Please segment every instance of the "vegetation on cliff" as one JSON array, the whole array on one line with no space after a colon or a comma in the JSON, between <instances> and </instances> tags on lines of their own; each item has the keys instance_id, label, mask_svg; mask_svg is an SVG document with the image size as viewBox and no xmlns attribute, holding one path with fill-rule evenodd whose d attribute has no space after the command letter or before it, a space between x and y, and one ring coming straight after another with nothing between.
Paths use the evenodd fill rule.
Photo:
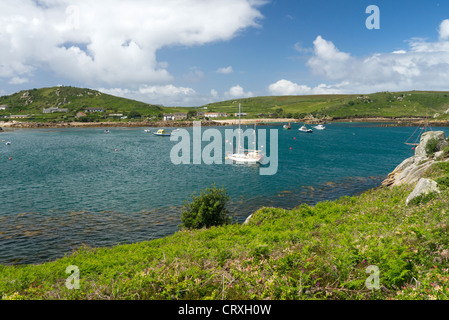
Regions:
<instances>
[{"instance_id":1,"label":"vegetation on cliff","mask_svg":"<svg viewBox=\"0 0 449 320\"><path fill-rule=\"evenodd\" d=\"M193 115L199 112L215 112L226 113L232 118L238 111L238 102L242 103L243 111L250 118L265 117L269 115L276 118L289 118L304 119L313 117L322 119L375 118L379 117L388 118L425 118L426 113L432 118L439 120L449 120L449 92L425 92L421 91L399 92L385 92L357 95L322 95L300 96L274 96L239 99L213 103L203 106L186 108L180 107L164 107L113 96L89 89L62 86L57 87L25 90L8 96L0 97L0 105L8 105L7 110L0 110L0 117L12 115L29 115L28 119L21 119L21 121L38 121L42 122L51 121L103 121L111 114L122 114L130 119L160 119L164 113L184 112ZM88 107L104 108L105 113L93 113L81 118L74 118L78 112L83 112ZM68 109L67 113L59 112L44 114L42 109L50 107ZM109 118L119 122L119 119Z\"/></svg>"},{"instance_id":2,"label":"vegetation on cliff","mask_svg":"<svg viewBox=\"0 0 449 320\"><path fill-rule=\"evenodd\" d=\"M413 189L413 185L403 185L391 188L384 187L352 197L344 197L336 201L319 203L315 206L301 205L294 209L263 208L255 212L247 224L230 224L206 229L182 230L171 236L147 242L117 246L112 248L93 248L83 247L62 259L40 265L0 266L0 296L4 299L386 299L449 299L449 223L448 219L449 189L445 189L426 200L407 206L404 201ZM430 169L425 175L434 178L449 176L449 167L443 163ZM70 265L79 269L79 289L66 287L71 275L65 272ZM370 265L378 268L378 286L368 286L373 281Z\"/></svg>"}]
</instances>

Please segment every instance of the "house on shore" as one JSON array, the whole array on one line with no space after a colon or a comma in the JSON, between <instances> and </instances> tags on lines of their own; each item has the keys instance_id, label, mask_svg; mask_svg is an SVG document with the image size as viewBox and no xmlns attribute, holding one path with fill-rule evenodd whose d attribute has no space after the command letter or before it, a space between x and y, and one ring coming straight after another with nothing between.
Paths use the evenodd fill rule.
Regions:
<instances>
[{"instance_id":1,"label":"house on shore","mask_svg":"<svg viewBox=\"0 0 449 320\"><path fill-rule=\"evenodd\" d=\"M9 118L14 119L22 119L27 118L30 116L28 115L10 115Z\"/></svg>"},{"instance_id":2,"label":"house on shore","mask_svg":"<svg viewBox=\"0 0 449 320\"><path fill-rule=\"evenodd\" d=\"M8 105L0 105L0 111L4 111L8 109Z\"/></svg>"},{"instance_id":3,"label":"house on shore","mask_svg":"<svg viewBox=\"0 0 449 320\"><path fill-rule=\"evenodd\" d=\"M85 112L88 113L96 113L105 112L105 109L100 107L89 107L85 109Z\"/></svg>"},{"instance_id":4,"label":"house on shore","mask_svg":"<svg viewBox=\"0 0 449 320\"><path fill-rule=\"evenodd\" d=\"M44 108L43 111L44 114L48 114L57 112L66 113L69 111L67 108L51 107L49 108Z\"/></svg>"},{"instance_id":5,"label":"house on shore","mask_svg":"<svg viewBox=\"0 0 449 320\"><path fill-rule=\"evenodd\" d=\"M170 114L164 114L163 118L165 122L166 121L185 120L188 118L187 113L174 113Z\"/></svg>"},{"instance_id":6,"label":"house on shore","mask_svg":"<svg viewBox=\"0 0 449 320\"><path fill-rule=\"evenodd\" d=\"M209 118L214 118L227 117L227 114L225 113L211 112L207 112L209 113L204 113L204 117Z\"/></svg>"},{"instance_id":7,"label":"house on shore","mask_svg":"<svg viewBox=\"0 0 449 320\"><path fill-rule=\"evenodd\" d=\"M240 117L238 116L245 117L247 116L247 113L235 113L235 117Z\"/></svg>"}]
</instances>

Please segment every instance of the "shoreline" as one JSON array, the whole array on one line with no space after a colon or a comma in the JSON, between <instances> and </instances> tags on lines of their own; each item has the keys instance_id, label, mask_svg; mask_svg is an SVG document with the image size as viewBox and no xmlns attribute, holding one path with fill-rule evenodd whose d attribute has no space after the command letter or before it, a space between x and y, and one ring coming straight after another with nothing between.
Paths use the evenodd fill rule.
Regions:
<instances>
[{"instance_id":1,"label":"shoreline","mask_svg":"<svg viewBox=\"0 0 449 320\"><path fill-rule=\"evenodd\" d=\"M148 127L155 128L160 127L164 128L193 127L193 121L159 121L151 122L147 121L137 122L81 122L48 122L44 123L34 122L22 122L14 121L12 122L0 122L0 132L2 132L1 128L21 129L54 128L97 128L120 127ZM345 122L352 123L379 123L383 126L421 126L426 119L414 118L402 118L398 119L377 117L371 118L357 118L327 119L291 119L285 118L265 119L241 119L241 124L246 125L254 124L263 125L293 123L303 123L311 125L315 124L336 123L341 123ZM207 127L212 126L229 126L238 125L238 119L231 119L227 120L211 120L205 121L201 120L201 126ZM429 120L429 126L442 127L449 127L449 120Z\"/></svg>"}]
</instances>

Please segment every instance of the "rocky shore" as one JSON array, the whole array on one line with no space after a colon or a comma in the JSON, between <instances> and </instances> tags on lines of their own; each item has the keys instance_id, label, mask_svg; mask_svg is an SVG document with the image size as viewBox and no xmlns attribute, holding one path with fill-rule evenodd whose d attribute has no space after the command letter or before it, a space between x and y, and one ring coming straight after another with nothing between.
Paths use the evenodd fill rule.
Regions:
<instances>
[{"instance_id":1,"label":"rocky shore","mask_svg":"<svg viewBox=\"0 0 449 320\"><path fill-rule=\"evenodd\" d=\"M415 188L406 201L406 205L415 198L421 195L433 192L439 193L440 191L435 181L425 178L424 176L427 170L431 168L436 162L449 162L449 158L444 158L444 150L449 144L443 131L431 131L422 134L419 145L415 149L415 155L405 160L395 168L382 183L383 186L390 187L399 186L405 184L416 184ZM426 147L429 141L435 139L439 142L436 147L437 151L434 153L429 155L427 152Z\"/></svg>"},{"instance_id":2,"label":"rocky shore","mask_svg":"<svg viewBox=\"0 0 449 320\"><path fill-rule=\"evenodd\" d=\"M156 121L154 122L61 122L55 123L49 122L45 123L29 122L6 122L0 123L0 127L9 128L78 128L93 128L98 127L102 128L119 127L172 127L176 128L185 127L189 127L193 126L193 121L185 121L181 122L175 121ZM218 123L213 121L201 121L201 126L220 126L225 124Z\"/></svg>"}]
</instances>

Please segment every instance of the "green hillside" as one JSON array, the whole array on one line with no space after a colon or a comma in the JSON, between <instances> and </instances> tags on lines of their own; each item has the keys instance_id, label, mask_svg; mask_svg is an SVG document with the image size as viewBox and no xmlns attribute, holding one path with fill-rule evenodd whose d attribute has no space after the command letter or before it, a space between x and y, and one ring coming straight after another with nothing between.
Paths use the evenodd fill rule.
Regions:
<instances>
[{"instance_id":1,"label":"green hillside","mask_svg":"<svg viewBox=\"0 0 449 320\"><path fill-rule=\"evenodd\" d=\"M159 116L163 113L161 107L133 100L113 96L89 89L62 86L58 87L25 90L8 96L0 97L0 105L7 105L8 109L0 112L0 116L19 115L29 115L31 120L40 121L63 120L74 120L77 112L84 112L87 107L104 108L104 112L90 115L85 118L98 119L104 118L111 114L121 114L133 117L136 116L148 117ZM58 112L47 114L43 114L43 109L49 107L68 109L68 112Z\"/></svg>"},{"instance_id":2,"label":"green hillside","mask_svg":"<svg viewBox=\"0 0 449 320\"><path fill-rule=\"evenodd\" d=\"M247 113L248 118L266 117L270 115L277 118L293 118L302 119L311 115L317 118L331 117L335 119L383 117L394 118L425 117L427 111L430 118L445 120L449 119L449 92L414 91L406 92L383 92L371 94L353 95L320 95L298 96L274 96L258 97L224 101L194 108L172 107L165 107L113 96L89 89L62 86L58 87L25 90L8 96L0 97L0 105L8 105L7 110L0 110L0 117L4 118L13 115L29 115L28 121L108 121L113 120L107 115L114 114L122 114L130 119L160 119L164 113L182 112L186 113L194 110L198 112L219 112L226 113L231 117L238 112L238 103L242 104L242 112ZM78 112L83 112L88 107L104 108L104 112L90 114L81 119L75 117ZM59 112L44 114L42 109L51 107L68 109L68 112ZM119 117L115 117L114 121L119 121Z\"/></svg>"},{"instance_id":3,"label":"green hillside","mask_svg":"<svg viewBox=\"0 0 449 320\"><path fill-rule=\"evenodd\" d=\"M427 111L430 118L439 113L438 119L448 119L449 115L446 113L449 109L449 92L432 92L412 91L410 92L384 92L365 95L322 95L300 96L280 96L260 97L226 101L217 103L213 103L205 106L209 111L235 113L238 112L238 103L242 103L242 112L247 113L248 117L271 113L276 115L297 118L302 118L311 114L319 118L326 116L335 118L366 117L425 117Z\"/></svg>"}]
</instances>

